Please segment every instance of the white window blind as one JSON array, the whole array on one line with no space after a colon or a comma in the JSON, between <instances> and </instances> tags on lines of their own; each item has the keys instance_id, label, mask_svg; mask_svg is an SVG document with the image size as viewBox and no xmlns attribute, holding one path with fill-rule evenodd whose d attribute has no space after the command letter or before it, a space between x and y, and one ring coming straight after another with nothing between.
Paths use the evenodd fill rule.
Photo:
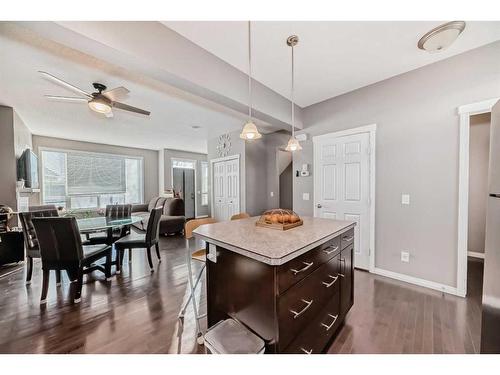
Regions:
<instances>
[{"instance_id":1,"label":"white window blind","mask_svg":"<svg viewBox=\"0 0 500 375\"><path fill-rule=\"evenodd\" d=\"M103 154L63 150L41 150L42 181L42 199L44 204L53 204L71 209L104 207L108 204L125 203L143 203L143 163L142 158L123 156L111 154Z\"/></svg>"}]
</instances>

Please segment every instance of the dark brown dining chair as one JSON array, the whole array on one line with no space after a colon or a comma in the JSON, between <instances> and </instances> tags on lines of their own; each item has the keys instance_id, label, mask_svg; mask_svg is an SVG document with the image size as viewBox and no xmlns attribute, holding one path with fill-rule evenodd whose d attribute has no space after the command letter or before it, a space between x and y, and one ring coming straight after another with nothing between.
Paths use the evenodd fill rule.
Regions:
<instances>
[{"instance_id":1,"label":"dark brown dining chair","mask_svg":"<svg viewBox=\"0 0 500 375\"><path fill-rule=\"evenodd\" d=\"M81 301L81 293L83 281L83 275L98 270L105 273L106 280L110 280L111 274L112 250L111 246L104 244L83 246L75 217L49 217L47 218L34 218L33 223L39 243L42 263L43 277L41 300L41 304L46 303L47 294L49 283L50 271L54 270L58 271L65 270L72 281L76 280L76 290L73 302L77 303ZM106 261L104 266L93 264L104 258Z\"/></svg>"},{"instance_id":2,"label":"dark brown dining chair","mask_svg":"<svg viewBox=\"0 0 500 375\"><path fill-rule=\"evenodd\" d=\"M132 206L131 204L115 204L111 205L106 205L105 216L107 218L119 220L120 219L127 219L131 218ZM85 233L86 239L84 244L108 244L109 239L107 233L102 232L98 233ZM112 232L112 242L113 242L126 235L130 233L130 225L126 225Z\"/></svg>"},{"instance_id":3,"label":"dark brown dining chair","mask_svg":"<svg viewBox=\"0 0 500 375\"><path fill-rule=\"evenodd\" d=\"M20 218L24 239L26 251L26 284L30 284L33 270L33 258L40 258L40 251L38 241L32 221L33 218L38 217L58 217L58 211L54 205L44 205L42 206L33 206L29 207L29 211L20 213ZM56 272L57 285L59 286L61 282L60 272Z\"/></svg>"},{"instance_id":4,"label":"dark brown dining chair","mask_svg":"<svg viewBox=\"0 0 500 375\"><path fill-rule=\"evenodd\" d=\"M161 258L159 250L159 223L162 215L163 207L157 207L151 210L150 217L148 221L147 228L145 233L137 233L133 230L127 235L121 238L114 243L117 253L117 274L121 271L123 261L124 251L125 249L129 249L129 257L132 249L141 248L146 250L147 257L151 272L155 272L154 271L151 255L151 247L155 246L158 259L161 263Z\"/></svg>"}]
</instances>

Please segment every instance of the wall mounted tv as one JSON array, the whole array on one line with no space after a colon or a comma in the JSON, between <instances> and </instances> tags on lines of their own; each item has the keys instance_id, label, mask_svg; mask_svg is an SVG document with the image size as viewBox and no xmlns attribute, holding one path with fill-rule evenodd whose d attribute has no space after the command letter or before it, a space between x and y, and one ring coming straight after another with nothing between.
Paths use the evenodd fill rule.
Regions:
<instances>
[{"instance_id":1,"label":"wall mounted tv","mask_svg":"<svg viewBox=\"0 0 500 375\"><path fill-rule=\"evenodd\" d=\"M38 172L38 159L36 155L30 149L26 149L18 160L18 179L25 179L25 187L35 189L39 189Z\"/></svg>"}]
</instances>

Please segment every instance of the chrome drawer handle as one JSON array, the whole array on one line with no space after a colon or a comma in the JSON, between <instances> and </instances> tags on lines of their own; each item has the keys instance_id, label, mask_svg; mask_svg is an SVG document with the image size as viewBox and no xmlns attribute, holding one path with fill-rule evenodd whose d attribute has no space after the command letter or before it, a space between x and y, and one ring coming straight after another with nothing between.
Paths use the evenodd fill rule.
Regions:
<instances>
[{"instance_id":1,"label":"chrome drawer handle","mask_svg":"<svg viewBox=\"0 0 500 375\"><path fill-rule=\"evenodd\" d=\"M295 274L293 275L297 275L297 274L305 271L311 267L314 263L312 262L309 263L305 262L301 262L306 266L298 270L294 269L289 269Z\"/></svg>"},{"instance_id":2,"label":"chrome drawer handle","mask_svg":"<svg viewBox=\"0 0 500 375\"><path fill-rule=\"evenodd\" d=\"M309 351L305 349L302 347L299 349L306 354L312 354L312 351L314 350L310 349Z\"/></svg>"},{"instance_id":3,"label":"chrome drawer handle","mask_svg":"<svg viewBox=\"0 0 500 375\"><path fill-rule=\"evenodd\" d=\"M348 242L353 240L354 236L349 236L351 237L344 237L341 239Z\"/></svg>"},{"instance_id":4,"label":"chrome drawer handle","mask_svg":"<svg viewBox=\"0 0 500 375\"><path fill-rule=\"evenodd\" d=\"M289 310L294 316L293 318L295 319L299 317L301 315L306 311L307 311L312 304L313 302L313 300L308 301L304 299L302 299L300 300L306 304L306 305L303 309L298 312L297 312L293 310Z\"/></svg>"},{"instance_id":5,"label":"chrome drawer handle","mask_svg":"<svg viewBox=\"0 0 500 375\"><path fill-rule=\"evenodd\" d=\"M322 323L320 324L327 329L325 330L328 331L332 328L336 321L338 317L338 315L334 315L330 314L327 315L334 319L333 320L331 324L329 325Z\"/></svg>"},{"instance_id":6,"label":"chrome drawer handle","mask_svg":"<svg viewBox=\"0 0 500 375\"><path fill-rule=\"evenodd\" d=\"M344 263L344 268L345 270L345 265L346 259L344 258L340 258L339 261ZM342 273L338 273L339 276L343 278L346 276Z\"/></svg>"},{"instance_id":7,"label":"chrome drawer handle","mask_svg":"<svg viewBox=\"0 0 500 375\"><path fill-rule=\"evenodd\" d=\"M327 255L328 255L338 250L339 246L335 246L331 245L330 246L323 250L323 252ZM327 250L328 248L332 248L332 250Z\"/></svg>"},{"instance_id":8,"label":"chrome drawer handle","mask_svg":"<svg viewBox=\"0 0 500 375\"><path fill-rule=\"evenodd\" d=\"M337 281L338 277L339 276L336 276L328 275L328 277L333 279L333 281L329 283L325 282L323 282L321 283L327 287L325 288L329 288L330 287Z\"/></svg>"}]
</instances>

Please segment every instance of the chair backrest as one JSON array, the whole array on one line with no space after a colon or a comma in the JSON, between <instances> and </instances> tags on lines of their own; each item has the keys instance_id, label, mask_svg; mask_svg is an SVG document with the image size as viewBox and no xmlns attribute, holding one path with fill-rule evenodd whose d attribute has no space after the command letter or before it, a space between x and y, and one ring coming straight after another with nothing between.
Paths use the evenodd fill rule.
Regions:
<instances>
[{"instance_id":1,"label":"chair backrest","mask_svg":"<svg viewBox=\"0 0 500 375\"><path fill-rule=\"evenodd\" d=\"M83 257L83 252L81 239L76 218L72 217L46 217L42 218L33 218L33 222L38 240L42 260L42 264L46 264L73 265L79 264Z\"/></svg>"},{"instance_id":2,"label":"chair backrest","mask_svg":"<svg viewBox=\"0 0 500 375\"><path fill-rule=\"evenodd\" d=\"M159 241L159 225L161 217L163 211L163 207L159 206L150 211L150 215L147 226L145 239L146 243L151 243Z\"/></svg>"},{"instance_id":3,"label":"chair backrest","mask_svg":"<svg viewBox=\"0 0 500 375\"><path fill-rule=\"evenodd\" d=\"M184 229L186 239L189 239L193 237L193 231L200 226L205 224L209 224L216 223L216 219L210 217L208 218L204 218L191 220L187 222L186 221L185 227L185 231Z\"/></svg>"},{"instance_id":4,"label":"chair backrest","mask_svg":"<svg viewBox=\"0 0 500 375\"><path fill-rule=\"evenodd\" d=\"M28 211L32 212L37 211L57 210L56 206L51 204L49 204L47 205L29 206L29 207Z\"/></svg>"},{"instance_id":5,"label":"chair backrest","mask_svg":"<svg viewBox=\"0 0 500 375\"><path fill-rule=\"evenodd\" d=\"M113 205L107 205L106 208L106 214L105 212L106 217L113 219L122 219L129 218L131 217L132 205L130 204L117 204Z\"/></svg>"},{"instance_id":6,"label":"chair backrest","mask_svg":"<svg viewBox=\"0 0 500 375\"><path fill-rule=\"evenodd\" d=\"M32 211L20 213L20 217L21 225L23 229L23 233L26 247L29 250L38 250L38 242L34 226L33 225L32 219L38 217L58 217L58 212L54 205L48 205L44 206L34 206L29 208L39 208ZM41 210L42 207L46 209Z\"/></svg>"},{"instance_id":7,"label":"chair backrest","mask_svg":"<svg viewBox=\"0 0 500 375\"><path fill-rule=\"evenodd\" d=\"M250 218L250 215L247 213L243 212L243 213L236 214L231 217L231 220L237 220L241 219Z\"/></svg>"}]
</instances>

